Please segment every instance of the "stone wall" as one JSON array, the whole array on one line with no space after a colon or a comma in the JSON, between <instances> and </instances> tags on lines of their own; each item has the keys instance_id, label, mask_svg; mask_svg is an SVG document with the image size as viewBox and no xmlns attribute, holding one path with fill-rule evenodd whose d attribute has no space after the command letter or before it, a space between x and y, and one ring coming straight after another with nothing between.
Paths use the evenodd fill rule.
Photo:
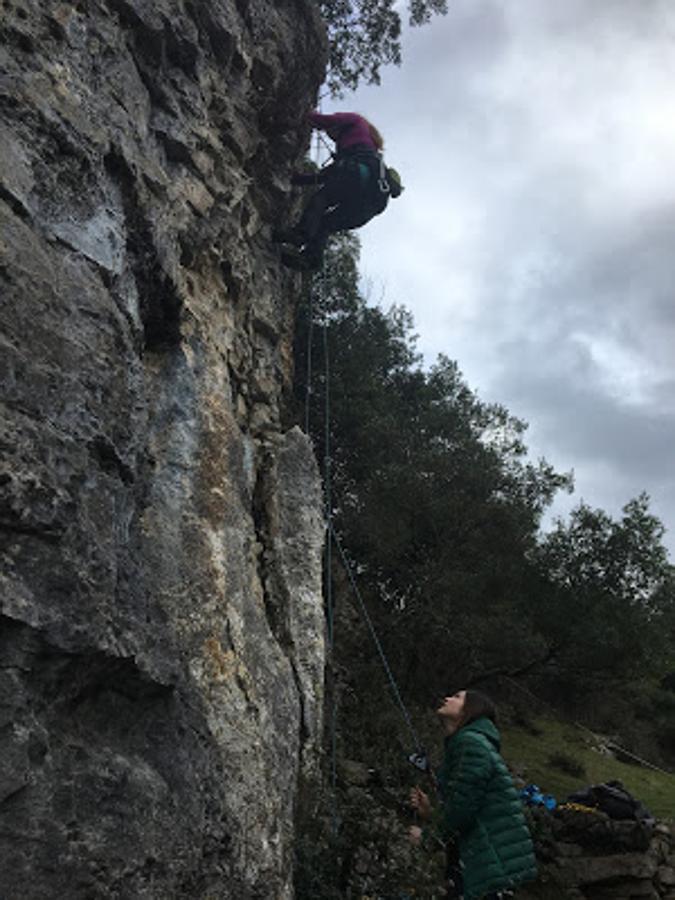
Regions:
<instances>
[{"instance_id":1,"label":"stone wall","mask_svg":"<svg viewBox=\"0 0 675 900\"><path fill-rule=\"evenodd\" d=\"M425 789L425 779L413 776L401 751L393 753L388 766L376 769L359 760L338 758L336 792L326 812L327 821L306 827L300 849L299 882L304 890L302 896L318 900L338 900L342 898L425 898L435 900L442 895L446 854L437 841L426 839L423 848L413 848L408 839L408 826L419 823L407 804L413 778ZM514 900L675 900L675 827L664 822L645 825L635 821L612 821L605 813L560 807L551 813L540 807L526 809L535 843L539 867L539 878L516 889ZM340 835L331 839L331 818L336 816L340 824Z\"/></svg>"},{"instance_id":2,"label":"stone wall","mask_svg":"<svg viewBox=\"0 0 675 900\"><path fill-rule=\"evenodd\" d=\"M284 421L284 401L291 375L291 331L297 283L281 270L268 238L289 205L288 174L308 139L303 117L322 78L326 42L313 0L77 0L1 0L0 15L0 896L5 900L56 898L291 897L293 816L302 784L315 774L320 743L324 646L320 577L322 533L319 477L308 440Z\"/></svg>"},{"instance_id":3,"label":"stone wall","mask_svg":"<svg viewBox=\"0 0 675 900\"><path fill-rule=\"evenodd\" d=\"M612 821L604 813L561 808L550 814L539 810L532 815L541 867L538 891L529 896L560 898L571 900L662 900L675 900L675 835L668 824L645 825L634 821Z\"/></svg>"}]
</instances>

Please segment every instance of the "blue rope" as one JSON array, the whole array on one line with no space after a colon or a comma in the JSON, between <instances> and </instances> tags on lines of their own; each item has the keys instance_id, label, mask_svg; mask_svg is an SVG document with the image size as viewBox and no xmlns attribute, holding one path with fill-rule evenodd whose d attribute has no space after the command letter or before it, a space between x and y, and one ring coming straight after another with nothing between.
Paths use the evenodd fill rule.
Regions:
<instances>
[{"instance_id":1,"label":"blue rope","mask_svg":"<svg viewBox=\"0 0 675 900\"><path fill-rule=\"evenodd\" d=\"M325 365L325 400L324 423L324 462L325 518L327 539L326 544L326 597L328 617L328 634L329 644L332 650L334 642L334 615L331 572L332 568L332 544L330 537L332 530L332 482L330 432L330 368L328 334L328 322L326 318L323 328L324 359Z\"/></svg>"},{"instance_id":2,"label":"blue rope","mask_svg":"<svg viewBox=\"0 0 675 900\"><path fill-rule=\"evenodd\" d=\"M325 405L324 412L324 474L326 539L325 572L325 592L326 596L328 641L331 655L331 669L334 655L334 613L332 567L332 542L330 538L333 529L332 522L332 483L330 427L330 361L328 335L328 318L324 309L325 318L323 328L324 364L325 377L324 394ZM333 670L332 697L332 707L330 731L331 741L331 784L333 799L332 822L334 835L337 835L339 823L337 805L337 694L335 676ZM321 300L325 301L325 271L322 265L321 276Z\"/></svg>"},{"instance_id":3,"label":"blue rope","mask_svg":"<svg viewBox=\"0 0 675 900\"><path fill-rule=\"evenodd\" d=\"M312 362L314 318L313 303L313 295L311 291L309 293L309 310L307 360L306 391L305 406L305 434L309 436L310 430L310 412L312 392Z\"/></svg>"}]
</instances>

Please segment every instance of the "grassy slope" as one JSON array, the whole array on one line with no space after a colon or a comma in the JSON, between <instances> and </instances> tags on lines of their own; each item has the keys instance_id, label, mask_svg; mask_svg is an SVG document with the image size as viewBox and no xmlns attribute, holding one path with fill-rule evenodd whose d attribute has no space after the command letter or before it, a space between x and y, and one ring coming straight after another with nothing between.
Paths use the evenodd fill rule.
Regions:
<instances>
[{"instance_id":1,"label":"grassy slope","mask_svg":"<svg viewBox=\"0 0 675 900\"><path fill-rule=\"evenodd\" d=\"M675 820L675 776L671 776L636 765L627 764L603 755L592 749L585 733L574 726L547 719L538 719L534 724L540 735L511 727L501 727L503 744L502 751L507 760L527 781L536 783L544 792L552 794L560 801L564 800L570 793L589 784L617 779L658 818ZM572 758L583 766L585 775L579 777L571 776L552 766L549 761L551 756L561 752Z\"/></svg>"}]
</instances>

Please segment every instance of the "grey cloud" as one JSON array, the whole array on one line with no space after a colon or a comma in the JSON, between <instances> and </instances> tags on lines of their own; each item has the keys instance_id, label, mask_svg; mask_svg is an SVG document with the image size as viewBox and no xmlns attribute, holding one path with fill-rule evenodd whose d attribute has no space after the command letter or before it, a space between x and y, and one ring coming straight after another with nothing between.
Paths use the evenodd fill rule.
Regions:
<instances>
[{"instance_id":1,"label":"grey cloud","mask_svg":"<svg viewBox=\"0 0 675 900\"><path fill-rule=\"evenodd\" d=\"M523 360L523 367L519 372L511 365L502 382L502 389L508 393L530 422L535 422L541 437L569 458L601 460L610 467L629 470L638 484L641 479L652 485L673 473L672 459L669 448L675 446L675 419L646 408L620 403L598 387L598 374L593 362L583 348L566 347L558 348L531 342L522 342L508 348L509 358ZM544 362L556 357L564 359L564 368L557 363Z\"/></svg>"},{"instance_id":2,"label":"grey cloud","mask_svg":"<svg viewBox=\"0 0 675 900\"><path fill-rule=\"evenodd\" d=\"M361 92L354 103L383 127L392 160L400 162L409 188L400 202L363 232L363 266L376 284L387 284L385 302L404 302L413 310L427 360L444 351L458 360L471 386L530 422L530 446L560 468L575 468L579 496L613 511L645 488L652 494L654 509L675 527L675 468L671 460L675 436L675 301L674 292L675 199L671 162L675 151L675 107L673 103L675 4L668 0L453 0L447 17L407 37L402 70L385 74L383 88Z\"/></svg>"}]
</instances>

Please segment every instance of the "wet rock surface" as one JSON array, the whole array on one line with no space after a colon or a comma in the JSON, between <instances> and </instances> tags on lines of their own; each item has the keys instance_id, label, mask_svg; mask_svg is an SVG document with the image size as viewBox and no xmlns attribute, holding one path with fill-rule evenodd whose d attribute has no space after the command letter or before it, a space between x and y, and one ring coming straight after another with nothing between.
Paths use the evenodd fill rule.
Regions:
<instances>
[{"instance_id":1,"label":"wet rock surface","mask_svg":"<svg viewBox=\"0 0 675 900\"><path fill-rule=\"evenodd\" d=\"M283 404L291 373L291 334L296 281L281 271L268 238L289 205L288 173L305 147L304 114L322 77L323 35L311 0L149 4L131 0L54 3L17 0L0 3L0 753L0 894L3 900L50 898L291 897L293 817L298 785L315 777L321 728L324 633L320 580L322 531L319 479L310 445L298 429L287 430Z\"/></svg>"}]
</instances>

